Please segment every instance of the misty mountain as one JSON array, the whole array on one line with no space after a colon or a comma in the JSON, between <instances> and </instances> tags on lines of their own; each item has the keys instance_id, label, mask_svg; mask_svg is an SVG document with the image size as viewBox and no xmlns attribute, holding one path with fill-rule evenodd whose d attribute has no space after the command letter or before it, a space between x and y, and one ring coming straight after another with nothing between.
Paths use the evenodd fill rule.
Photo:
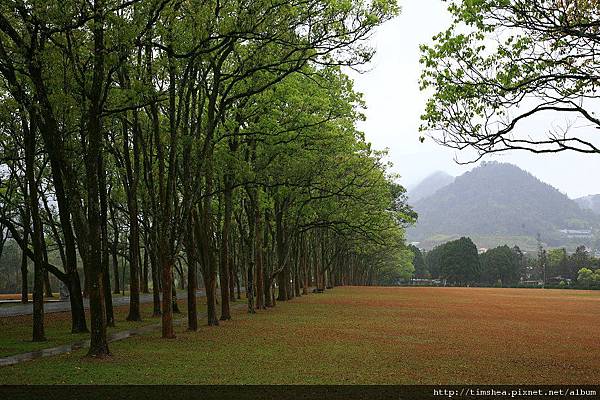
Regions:
<instances>
[{"instance_id":1,"label":"misty mountain","mask_svg":"<svg viewBox=\"0 0 600 400\"><path fill-rule=\"evenodd\" d=\"M600 195L596 194L597 195L590 195L574 199L575 202L580 205L581 208L587 209L592 211L596 214L600 214Z\"/></svg>"},{"instance_id":2,"label":"misty mountain","mask_svg":"<svg viewBox=\"0 0 600 400\"><path fill-rule=\"evenodd\" d=\"M422 241L437 236L465 235L476 237L517 237L533 239L539 232L545 242L558 243L565 234L559 231L565 229L580 230L594 228L600 226L600 217L589 210L583 209L575 202L555 188L541 181L529 173L511 164L492 162L487 162L458 177L450 184L441 188L431 195L411 203L419 215L417 225L407 231L409 240Z\"/></svg>"},{"instance_id":3,"label":"misty mountain","mask_svg":"<svg viewBox=\"0 0 600 400\"><path fill-rule=\"evenodd\" d=\"M419 183L413 187L408 189L408 197L410 202L414 203L433 194L441 188L446 186L454 181L454 177L442 171L438 171L428 176Z\"/></svg>"}]
</instances>

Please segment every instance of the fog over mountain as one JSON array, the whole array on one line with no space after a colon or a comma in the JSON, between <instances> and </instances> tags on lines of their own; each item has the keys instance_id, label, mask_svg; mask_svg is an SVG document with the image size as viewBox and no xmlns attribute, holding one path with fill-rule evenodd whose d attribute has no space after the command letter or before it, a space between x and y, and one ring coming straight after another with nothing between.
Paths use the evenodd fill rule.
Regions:
<instances>
[{"instance_id":1,"label":"fog over mountain","mask_svg":"<svg viewBox=\"0 0 600 400\"><path fill-rule=\"evenodd\" d=\"M442 171L437 171L430 175L420 182L412 187L409 187L408 192L409 201L414 203L433 194L441 188L446 186L454 181L454 177Z\"/></svg>"},{"instance_id":2,"label":"fog over mountain","mask_svg":"<svg viewBox=\"0 0 600 400\"><path fill-rule=\"evenodd\" d=\"M529 248L534 247L536 234L540 234L543 241L551 245L567 245L577 242L592 242L592 232L600 226L600 217L587 208L580 207L577 202L555 188L541 181L534 176L512 164L491 162L483 164L464 174L455 178L453 182L439 189L430 195L414 201L409 196L409 200L419 215L419 219L415 227L409 229L407 233L409 240L430 244L463 235L472 236L479 245L492 246L503 241L524 246ZM564 230L586 231L577 233L568 232ZM575 234L583 237L573 238Z\"/></svg>"},{"instance_id":3,"label":"fog over mountain","mask_svg":"<svg viewBox=\"0 0 600 400\"><path fill-rule=\"evenodd\" d=\"M594 194L596 195L591 195L580 197L573 200L578 203L582 208L588 209L592 211L597 214L600 214L600 194Z\"/></svg>"}]
</instances>

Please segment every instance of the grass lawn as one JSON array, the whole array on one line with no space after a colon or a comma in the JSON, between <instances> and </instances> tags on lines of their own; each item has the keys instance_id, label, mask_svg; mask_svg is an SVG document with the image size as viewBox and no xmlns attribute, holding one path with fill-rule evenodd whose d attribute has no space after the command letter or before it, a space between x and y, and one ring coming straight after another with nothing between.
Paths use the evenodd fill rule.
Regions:
<instances>
[{"instance_id":1,"label":"grass lawn","mask_svg":"<svg viewBox=\"0 0 600 400\"><path fill-rule=\"evenodd\" d=\"M13 317L0 317L0 357L47 348L89 338L89 333L71 334L71 317L70 312L45 313L45 329L47 341L43 342L31 342L32 330L32 316L28 315ZM152 318L153 303L141 303L142 322L132 322L126 321L129 309L128 305L119 306L114 308L116 326L108 329L109 333L160 323L160 317ZM181 316L175 316L175 318L187 318L187 300L178 300L179 307L182 312ZM198 313L206 312L206 302L204 297L198 297ZM87 322L89 327L89 311L86 310Z\"/></svg>"},{"instance_id":2,"label":"grass lawn","mask_svg":"<svg viewBox=\"0 0 600 400\"><path fill-rule=\"evenodd\" d=\"M376 384L539 384L548 383L595 384L600 381L600 291L455 288L378 288L344 287L278 304L276 308L249 316L242 310L234 310L232 320L215 327L203 326L197 333L186 332L184 327L177 328L177 339L160 340L158 332L110 344L113 357L101 361L84 358L85 350L13 366L0 368L0 382L8 384L31 383L118 383L277 384L291 383Z\"/></svg>"}]
</instances>

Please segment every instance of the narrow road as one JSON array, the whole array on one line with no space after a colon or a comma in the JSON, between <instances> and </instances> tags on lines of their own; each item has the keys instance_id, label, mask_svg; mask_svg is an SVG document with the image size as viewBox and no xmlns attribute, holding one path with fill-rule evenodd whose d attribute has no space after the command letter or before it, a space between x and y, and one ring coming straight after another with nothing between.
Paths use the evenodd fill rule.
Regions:
<instances>
[{"instance_id":1,"label":"narrow road","mask_svg":"<svg viewBox=\"0 0 600 400\"><path fill-rule=\"evenodd\" d=\"M33 313L33 305L31 301L26 304L16 304L0 306L0 317L10 317L24 315L29 315ZM44 312L47 313L66 312L70 311L70 302L68 301L57 301L44 303ZM115 307L129 304L130 300L129 296L120 296L118 297L113 297L113 304ZM140 294L140 303L151 303L153 300L153 294ZM187 298L187 292L178 292L177 295L178 299L182 299ZM89 300L84 299L84 306L87 310L89 307ZM201 296L205 294L204 290L198 290L196 295Z\"/></svg>"}]
</instances>

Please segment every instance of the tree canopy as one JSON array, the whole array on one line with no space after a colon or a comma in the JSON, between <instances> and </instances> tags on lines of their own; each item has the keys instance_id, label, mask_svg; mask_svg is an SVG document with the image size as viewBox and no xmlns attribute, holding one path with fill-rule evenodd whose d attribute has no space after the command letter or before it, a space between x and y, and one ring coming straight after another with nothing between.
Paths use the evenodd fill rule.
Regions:
<instances>
[{"instance_id":1,"label":"tree canopy","mask_svg":"<svg viewBox=\"0 0 600 400\"><path fill-rule=\"evenodd\" d=\"M485 154L517 149L538 153L556 152L571 150L586 153L599 153L598 144L594 137L572 128L575 124L599 128L600 122L596 114L598 55L597 45L600 39L598 24L600 9L596 2L540 0L483 0L467 1L457 0L448 3L453 22L446 30L436 35L432 45L423 45L421 62L424 68L421 79L421 88L431 93L423 117L422 130L430 133L438 143L461 150L468 148L475 149L476 160ZM549 121L555 122L533 132L529 129L522 129L527 120L541 126Z\"/></svg>"},{"instance_id":2,"label":"tree canopy","mask_svg":"<svg viewBox=\"0 0 600 400\"><path fill-rule=\"evenodd\" d=\"M411 254L404 243L404 228L417 217L406 203L405 191L389 171L384 152L375 151L356 127L364 104L341 67L359 67L374 55L366 41L376 27L399 13L396 1L256 1L232 0L212 2L174 0L6 1L0 5L0 142L2 170L0 222L24 253L23 283L27 284L27 257L34 263L34 340L44 340L42 291L48 271L69 288L74 332L88 331L81 292L90 299L91 357L109 354L105 326L113 324L112 290L127 285L130 291L129 321L141 321L139 294L153 290L155 315L162 315L162 337L173 338L173 312L177 312L176 285L188 289L188 328L197 330L196 289L201 285L206 290L209 326L231 318L230 305L245 287L250 314L307 292L311 285L320 290L342 284L393 284L412 273ZM119 281L119 257L128 265L127 282ZM58 251L59 259L47 256Z\"/></svg>"}]
</instances>

